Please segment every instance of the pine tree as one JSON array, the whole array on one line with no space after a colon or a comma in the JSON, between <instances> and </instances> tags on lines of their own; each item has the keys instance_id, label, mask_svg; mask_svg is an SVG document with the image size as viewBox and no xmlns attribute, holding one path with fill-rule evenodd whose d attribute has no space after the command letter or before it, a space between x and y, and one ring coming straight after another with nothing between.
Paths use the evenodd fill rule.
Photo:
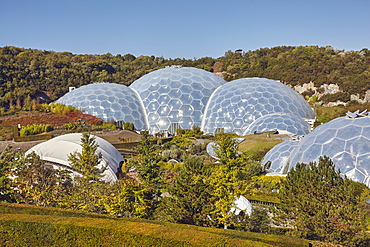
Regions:
<instances>
[{"instance_id":1,"label":"pine tree","mask_svg":"<svg viewBox=\"0 0 370 247\"><path fill-rule=\"evenodd\" d=\"M235 138L235 134L229 133L221 133L216 136L217 140L215 150L219 163L215 164L212 174L208 177L208 183L213 187L211 191L216 209L213 211L212 218L221 225L230 226L235 224L235 217L229 213L235 199L244 194L249 183L248 182L255 169L251 169L251 167L261 167L259 163L248 159L238 151L237 145L237 141Z\"/></svg>"},{"instance_id":2,"label":"pine tree","mask_svg":"<svg viewBox=\"0 0 370 247\"><path fill-rule=\"evenodd\" d=\"M128 217L141 218L148 218L152 215L151 208L151 194L149 190L141 183L133 179L128 179L119 181L111 185L107 186L108 192L103 195L99 201L99 204L103 205L105 209L109 214Z\"/></svg>"},{"instance_id":3,"label":"pine tree","mask_svg":"<svg viewBox=\"0 0 370 247\"><path fill-rule=\"evenodd\" d=\"M210 186L207 183L207 179L210 174L210 168L203 164L202 160L196 156L189 155L184 159L183 167L176 178L173 184L169 188L170 197L162 199L162 207L164 212L167 216L167 220L174 222L204 226L208 226L211 224L210 220L207 216L211 212L214 207L211 202Z\"/></svg>"},{"instance_id":4,"label":"pine tree","mask_svg":"<svg viewBox=\"0 0 370 247\"><path fill-rule=\"evenodd\" d=\"M138 151L140 157L137 166L139 173L140 177L148 186L152 187L156 190L162 188L162 169L158 163L161 159L158 153L157 148L153 143L150 138L148 131L142 131L142 138L139 144Z\"/></svg>"},{"instance_id":5,"label":"pine tree","mask_svg":"<svg viewBox=\"0 0 370 247\"><path fill-rule=\"evenodd\" d=\"M104 207L98 203L99 200L105 192L107 184L101 180L103 173L108 168L104 166L100 168L98 166L102 160L102 154L97 152L98 144L95 140L95 137L89 134L83 133L81 139L82 152L71 153L68 157L71 166L73 170L80 174L80 176L74 176L74 186L70 196L66 196L63 206L64 207L98 213L100 212L104 212Z\"/></svg>"},{"instance_id":6,"label":"pine tree","mask_svg":"<svg viewBox=\"0 0 370 247\"><path fill-rule=\"evenodd\" d=\"M92 182L96 182L100 180L104 171L105 171L107 167L103 167L99 168L98 166L102 160L102 154L97 152L98 147L98 143L95 141L95 137L89 134L85 133L81 135L81 140L82 152L75 152L69 155L68 158L71 168L81 174L83 176L75 178L78 181L84 181L89 183Z\"/></svg>"},{"instance_id":7,"label":"pine tree","mask_svg":"<svg viewBox=\"0 0 370 247\"><path fill-rule=\"evenodd\" d=\"M300 163L288 173L286 180L283 179L279 196L281 202L278 206L278 220L282 221L294 227L294 233L299 236L310 239L344 244L348 245L357 243L355 241L359 236L363 228L364 219L358 205L358 196L355 192L355 183L345 177L342 178L339 171L335 169L333 162L327 157L323 157L319 159L318 163L312 162L308 164Z\"/></svg>"}]
</instances>

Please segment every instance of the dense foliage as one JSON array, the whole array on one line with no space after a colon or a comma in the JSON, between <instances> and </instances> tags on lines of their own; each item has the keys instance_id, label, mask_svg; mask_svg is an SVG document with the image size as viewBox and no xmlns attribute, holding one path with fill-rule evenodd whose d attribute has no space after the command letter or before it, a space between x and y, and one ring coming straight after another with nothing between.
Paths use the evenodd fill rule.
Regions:
<instances>
[{"instance_id":1,"label":"dense foliage","mask_svg":"<svg viewBox=\"0 0 370 247\"><path fill-rule=\"evenodd\" d=\"M289 46L266 48L241 53L228 51L223 57L217 58L206 57L198 59L166 59L162 57L146 56L136 57L130 54L120 55L122 54L113 55L109 53L101 55L78 55L67 52L46 51L13 47L0 47L0 107L31 109L37 103L49 102L58 98L65 94L69 87L77 87L95 82L110 82L130 85L133 81L154 70L171 65L178 65L201 68L213 72L221 72L227 81L245 77L261 77L279 80L292 86L312 82L317 86L324 84L338 84L342 91L339 95L325 96L330 98L348 101L350 94L359 94L363 96L365 91L370 89L370 52L367 48L360 51L347 51L337 50L332 47L302 46L297 47Z\"/></svg>"},{"instance_id":2,"label":"dense foliage","mask_svg":"<svg viewBox=\"0 0 370 247\"><path fill-rule=\"evenodd\" d=\"M22 126L19 133L21 137L22 136L33 135L41 133L48 132L52 130L54 130L53 129L50 124L31 124L33 125Z\"/></svg>"},{"instance_id":3,"label":"dense foliage","mask_svg":"<svg viewBox=\"0 0 370 247\"><path fill-rule=\"evenodd\" d=\"M235 201L239 196L266 190L267 194L279 187L278 178L259 176L262 168L260 163L250 159L250 156L239 151L234 134L220 133L215 136L217 161L207 158L201 149L194 148L193 135L201 134L196 129L180 131L182 142L168 142L162 145L156 145L154 138L143 132L142 139L137 148L139 155L125 164L119 182L108 184L100 179L105 167L98 168L97 164L101 163L102 155L96 152L98 146L93 136L86 134L81 135L82 151L69 154L69 158L74 174L63 170L55 170L51 164L42 160L34 153L28 155L6 148L0 156L0 199L3 201L70 209L122 217L149 219L221 228L228 228L267 233L273 231L271 225L271 212L261 207L255 206L252 214L248 216L245 212L235 215L232 209L236 207ZM326 159L317 166L300 164L281 185L279 210L278 224L286 223L295 227L295 233L302 237L333 242L348 243L363 239L361 232L363 228L362 210L358 205L358 196L369 190L356 186L354 182L341 178L330 160ZM183 161L170 165L164 161L170 158ZM129 171L136 165L136 176ZM8 229L9 225L0 224L0 228ZM165 154L166 150L170 151L168 158Z\"/></svg>"},{"instance_id":4,"label":"dense foliage","mask_svg":"<svg viewBox=\"0 0 370 247\"><path fill-rule=\"evenodd\" d=\"M286 224L292 226L295 234L301 237L317 240L344 244L347 246L351 245L356 246L356 241L361 235L361 230L363 230L364 217L359 207L359 194L355 192L357 185L346 177L342 178L339 171L335 169L333 162L327 157L323 157L319 159L318 163L312 162L308 164L300 163L288 173L286 180L282 181L281 191L279 194L280 204L278 204L279 214L278 222L285 220Z\"/></svg>"}]
</instances>

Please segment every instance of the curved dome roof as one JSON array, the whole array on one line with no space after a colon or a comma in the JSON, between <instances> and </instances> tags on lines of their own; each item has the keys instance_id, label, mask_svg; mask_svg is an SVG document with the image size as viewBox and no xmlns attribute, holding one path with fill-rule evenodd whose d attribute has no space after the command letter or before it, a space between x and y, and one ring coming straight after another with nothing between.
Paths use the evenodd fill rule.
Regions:
<instances>
[{"instance_id":1,"label":"curved dome roof","mask_svg":"<svg viewBox=\"0 0 370 247\"><path fill-rule=\"evenodd\" d=\"M213 158L217 159L217 156L215 151L214 148L218 146L217 145L215 142L211 142L207 144L206 149L206 150L210 157L211 156Z\"/></svg>"},{"instance_id":2,"label":"curved dome roof","mask_svg":"<svg viewBox=\"0 0 370 247\"><path fill-rule=\"evenodd\" d=\"M275 113L273 114L269 114L261 117L254 121L246 130L243 135L253 134L254 132L259 133L269 131L277 130L280 134L299 135L307 135L310 131L310 125L301 118L291 114L287 114Z\"/></svg>"},{"instance_id":3,"label":"curved dome roof","mask_svg":"<svg viewBox=\"0 0 370 247\"><path fill-rule=\"evenodd\" d=\"M341 173L355 181L364 183L370 187L370 119L369 115L364 117L353 118L347 117L340 117L333 120L318 127L312 132L306 136L301 140L291 156L290 168L294 167L298 163L308 163L313 161L317 161L319 157L325 155L331 158L337 169L340 169Z\"/></svg>"},{"instance_id":4,"label":"curved dome roof","mask_svg":"<svg viewBox=\"0 0 370 247\"><path fill-rule=\"evenodd\" d=\"M95 84L84 85L66 94L55 103L60 103L74 106L82 110L86 113L101 118L105 120L126 121L134 123L135 128L140 129L146 129L147 127L145 114L141 100L135 92L127 86L114 83L93 83Z\"/></svg>"},{"instance_id":5,"label":"curved dome roof","mask_svg":"<svg viewBox=\"0 0 370 247\"><path fill-rule=\"evenodd\" d=\"M269 162L270 162L269 168L267 168L266 172L273 173L286 174L289 167L289 160L293 149L298 145L299 141L294 141L288 140L290 141L285 141L276 145L272 149L267 152L262 161L262 164L265 165Z\"/></svg>"},{"instance_id":6,"label":"curved dome roof","mask_svg":"<svg viewBox=\"0 0 370 247\"><path fill-rule=\"evenodd\" d=\"M314 112L302 96L289 87L277 81L263 78L242 78L227 83L217 89L212 96L209 101L202 124L202 128L205 133L215 133L218 129L222 129L226 132L234 132L240 135L244 133L250 124L257 119L268 114L279 113L284 113L310 119L315 117Z\"/></svg>"},{"instance_id":7,"label":"curved dome roof","mask_svg":"<svg viewBox=\"0 0 370 247\"><path fill-rule=\"evenodd\" d=\"M82 152L81 140L82 134L80 133L73 133L56 137L45 142L39 144L33 147L25 153L28 154L34 151L43 160L70 167L68 159L68 155L75 152ZM120 168L121 164L124 160L122 156L115 147L105 140L99 137L95 136L95 140L99 146L97 152L102 154L103 160L98 166L100 168L108 165L107 169L103 174L103 180L107 182L115 182L117 179L116 174Z\"/></svg>"},{"instance_id":8,"label":"curved dome roof","mask_svg":"<svg viewBox=\"0 0 370 247\"><path fill-rule=\"evenodd\" d=\"M206 150L209 155L210 156L215 159L218 159L217 155L215 150L220 147L219 146L217 143L218 142L211 142L207 144L206 149ZM242 138L234 138L235 141L235 145L237 145L244 141L246 139ZM238 155L241 154L240 150L239 152L238 150Z\"/></svg>"},{"instance_id":9,"label":"curved dome roof","mask_svg":"<svg viewBox=\"0 0 370 247\"><path fill-rule=\"evenodd\" d=\"M143 101L148 118L149 128L152 133L163 131L174 133L174 128L190 129L194 126L200 126L206 104L213 91L218 87L226 82L222 79L214 74L201 69L185 67L175 67L177 66L160 69L152 72L140 78L130 85L131 88L137 91Z\"/></svg>"}]
</instances>

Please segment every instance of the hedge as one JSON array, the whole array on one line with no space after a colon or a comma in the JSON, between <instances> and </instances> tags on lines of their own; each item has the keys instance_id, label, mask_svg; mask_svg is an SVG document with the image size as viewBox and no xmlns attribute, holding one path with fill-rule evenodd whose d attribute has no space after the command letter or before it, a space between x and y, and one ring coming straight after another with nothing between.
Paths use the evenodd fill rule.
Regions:
<instances>
[{"instance_id":1,"label":"hedge","mask_svg":"<svg viewBox=\"0 0 370 247\"><path fill-rule=\"evenodd\" d=\"M263 246L308 246L307 240L286 236L237 231L178 224L136 219L129 219L125 218L119 219L91 214L72 212L65 210L5 203L0 205L0 245L3 246Z\"/></svg>"}]
</instances>

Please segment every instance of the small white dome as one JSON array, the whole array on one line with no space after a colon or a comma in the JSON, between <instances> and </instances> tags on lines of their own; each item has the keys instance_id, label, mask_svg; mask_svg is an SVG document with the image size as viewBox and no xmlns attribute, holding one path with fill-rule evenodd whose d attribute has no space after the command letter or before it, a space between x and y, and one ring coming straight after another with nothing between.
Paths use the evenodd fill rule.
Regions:
<instances>
[{"instance_id":1,"label":"small white dome","mask_svg":"<svg viewBox=\"0 0 370 247\"><path fill-rule=\"evenodd\" d=\"M81 140L82 134L80 133L73 133L56 137L52 139L37 145L28 150L26 153L27 154L34 152L39 155L42 160L49 161L55 164L61 164L59 165L70 167L68 159L68 155L75 152L82 152ZM124 160L122 156L115 147L105 140L99 137L94 136L98 146L97 152L102 154L102 162L97 166L100 168L106 166L108 167L103 174L103 180L110 183L115 182L117 178L116 174Z\"/></svg>"}]
</instances>

